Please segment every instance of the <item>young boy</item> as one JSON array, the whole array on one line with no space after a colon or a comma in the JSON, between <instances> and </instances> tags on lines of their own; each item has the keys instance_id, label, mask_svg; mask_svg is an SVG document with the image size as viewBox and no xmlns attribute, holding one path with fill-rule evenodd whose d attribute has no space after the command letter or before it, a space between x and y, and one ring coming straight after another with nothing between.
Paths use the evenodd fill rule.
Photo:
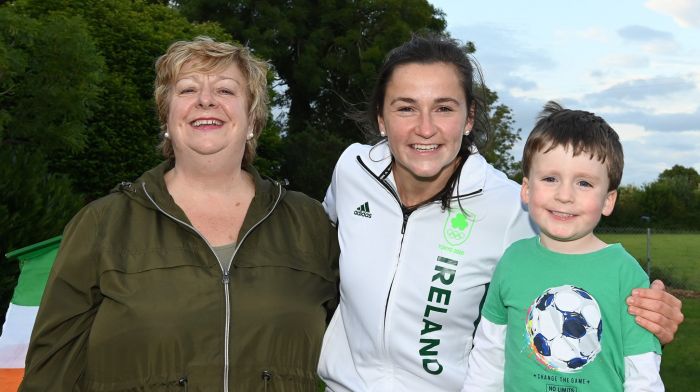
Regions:
<instances>
[{"instance_id":1,"label":"young boy","mask_svg":"<svg viewBox=\"0 0 700 392\"><path fill-rule=\"evenodd\" d=\"M469 369L463 391L524 391L553 392L664 391L659 372L661 350L658 340L649 332L638 326L627 312L623 301L633 288L650 286L648 278L635 259L618 244L607 245L592 233L601 216L612 214L623 169L623 151L617 134L603 119L589 112L564 109L555 102L548 102L526 142L523 159L522 201L528 205L530 216L541 229L540 236L515 242L504 254L495 271L487 296L469 360Z\"/></svg>"}]
</instances>

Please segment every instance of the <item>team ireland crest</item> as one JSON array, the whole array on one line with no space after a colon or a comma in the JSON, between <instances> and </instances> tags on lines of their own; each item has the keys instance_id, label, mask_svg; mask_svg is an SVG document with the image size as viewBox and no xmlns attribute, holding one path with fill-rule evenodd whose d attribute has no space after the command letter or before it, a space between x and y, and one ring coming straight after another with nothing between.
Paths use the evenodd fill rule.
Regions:
<instances>
[{"instance_id":1,"label":"team ireland crest","mask_svg":"<svg viewBox=\"0 0 700 392\"><path fill-rule=\"evenodd\" d=\"M455 246L462 244L469 238L475 221L475 215L468 211L460 209L449 209L449 213L445 221L443 233L445 241L450 245Z\"/></svg>"}]
</instances>

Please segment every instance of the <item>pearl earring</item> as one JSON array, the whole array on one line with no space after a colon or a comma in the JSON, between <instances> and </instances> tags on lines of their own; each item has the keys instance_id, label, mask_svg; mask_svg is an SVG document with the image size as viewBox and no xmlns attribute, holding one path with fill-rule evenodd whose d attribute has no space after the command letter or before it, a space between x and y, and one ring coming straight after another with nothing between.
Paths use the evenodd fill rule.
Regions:
<instances>
[{"instance_id":1,"label":"pearl earring","mask_svg":"<svg viewBox=\"0 0 700 392\"><path fill-rule=\"evenodd\" d=\"M170 137L169 133L166 131L164 134L164 138L167 139L171 138Z\"/></svg>"},{"instance_id":2,"label":"pearl earring","mask_svg":"<svg viewBox=\"0 0 700 392\"><path fill-rule=\"evenodd\" d=\"M251 131L247 136L247 140L249 140L253 139L254 135L255 134Z\"/></svg>"}]
</instances>

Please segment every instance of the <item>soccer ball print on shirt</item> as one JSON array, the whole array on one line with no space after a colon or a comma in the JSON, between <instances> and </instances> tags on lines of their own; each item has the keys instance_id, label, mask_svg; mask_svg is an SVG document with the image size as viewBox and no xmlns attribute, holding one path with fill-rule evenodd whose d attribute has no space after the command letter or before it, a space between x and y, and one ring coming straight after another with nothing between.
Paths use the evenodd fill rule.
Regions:
<instances>
[{"instance_id":1,"label":"soccer ball print on shirt","mask_svg":"<svg viewBox=\"0 0 700 392\"><path fill-rule=\"evenodd\" d=\"M602 323L600 307L595 299L586 290L570 285L565 285L545 290L532 304L528 310L526 329L530 348L534 354L534 358L549 369L566 373L572 373L580 370L589 363L593 361L601 349Z\"/></svg>"}]
</instances>

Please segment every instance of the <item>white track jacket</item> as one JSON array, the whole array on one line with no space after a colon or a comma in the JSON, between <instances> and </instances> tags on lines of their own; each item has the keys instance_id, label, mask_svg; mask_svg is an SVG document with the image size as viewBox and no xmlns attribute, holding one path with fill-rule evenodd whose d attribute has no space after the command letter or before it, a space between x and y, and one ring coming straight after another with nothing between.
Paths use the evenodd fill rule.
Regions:
<instances>
[{"instance_id":1,"label":"white track jacket","mask_svg":"<svg viewBox=\"0 0 700 392\"><path fill-rule=\"evenodd\" d=\"M330 391L459 391L465 378L468 358L481 306L495 266L505 249L514 241L535 235L535 230L519 197L519 186L489 164L476 152L469 157L463 168L450 210L442 211L439 202L430 203L410 213L404 213L398 198L391 168L391 156L386 142L372 146L355 144L346 149L337 163L324 203L329 217L337 222L341 249L340 266L340 303L325 334L318 372Z\"/></svg>"}]
</instances>

